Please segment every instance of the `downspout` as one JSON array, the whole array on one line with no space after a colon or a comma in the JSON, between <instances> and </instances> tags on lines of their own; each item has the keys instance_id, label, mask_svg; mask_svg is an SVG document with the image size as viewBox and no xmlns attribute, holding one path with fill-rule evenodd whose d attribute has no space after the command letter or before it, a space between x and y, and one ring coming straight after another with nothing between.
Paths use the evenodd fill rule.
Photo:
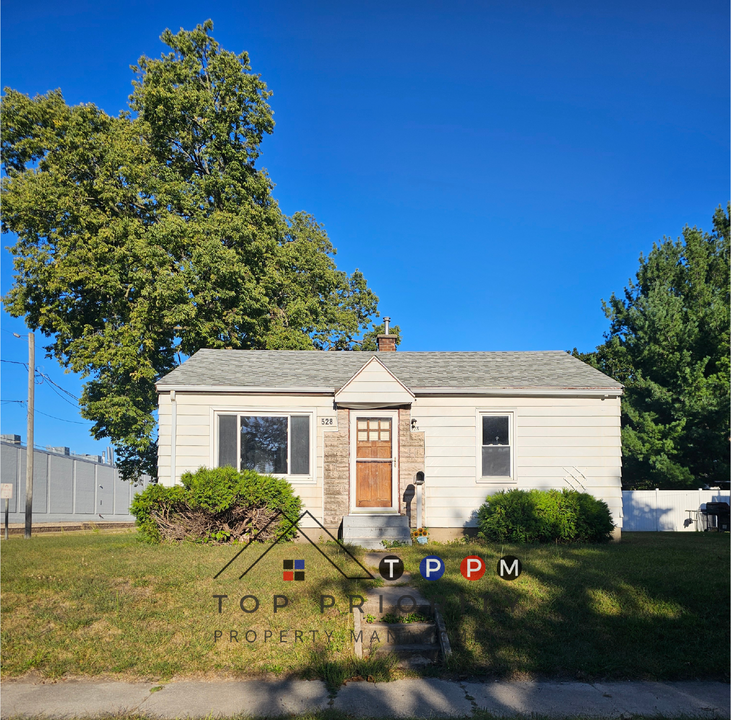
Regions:
<instances>
[{"instance_id":1,"label":"downspout","mask_svg":"<svg viewBox=\"0 0 731 720\"><path fill-rule=\"evenodd\" d=\"M170 391L171 409L171 456L170 460L171 466L171 484L175 486L177 473L176 470L176 451L177 429L177 410L176 393L175 389Z\"/></svg>"}]
</instances>

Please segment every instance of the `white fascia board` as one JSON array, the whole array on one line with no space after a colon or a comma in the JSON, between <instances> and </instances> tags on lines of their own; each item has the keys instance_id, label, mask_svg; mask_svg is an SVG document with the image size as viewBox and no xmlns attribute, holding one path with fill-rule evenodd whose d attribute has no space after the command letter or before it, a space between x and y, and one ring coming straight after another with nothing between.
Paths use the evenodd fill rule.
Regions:
<instances>
[{"instance_id":1,"label":"white fascia board","mask_svg":"<svg viewBox=\"0 0 731 720\"><path fill-rule=\"evenodd\" d=\"M156 385L157 393L163 393L172 391L183 392L210 393L232 393L255 394L285 394L334 395L335 389L332 387L327 388L317 387L263 387L231 386L189 385Z\"/></svg>"},{"instance_id":2,"label":"white fascia board","mask_svg":"<svg viewBox=\"0 0 731 720\"><path fill-rule=\"evenodd\" d=\"M555 397L559 396L570 397L620 397L623 393L623 388L485 388L420 388L412 388L416 396L432 395L451 396L494 396L499 397L522 396L540 396Z\"/></svg>"}]
</instances>

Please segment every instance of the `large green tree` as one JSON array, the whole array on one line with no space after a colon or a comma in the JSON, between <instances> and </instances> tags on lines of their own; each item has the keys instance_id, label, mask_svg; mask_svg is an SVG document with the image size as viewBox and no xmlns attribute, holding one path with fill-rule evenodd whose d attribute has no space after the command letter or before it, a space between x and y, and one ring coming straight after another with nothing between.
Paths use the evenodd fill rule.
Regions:
<instances>
[{"instance_id":1,"label":"large green tree","mask_svg":"<svg viewBox=\"0 0 731 720\"><path fill-rule=\"evenodd\" d=\"M211 35L211 21L193 30L161 35L171 51L158 59L140 58L128 110L113 118L92 104L68 105L59 90L32 98L6 87L0 108L5 178L2 185L3 232L15 232L15 283L4 299L8 311L48 336L47 354L87 378L81 401L82 415L93 421L93 436L114 441L126 477L145 471L155 475L155 381L174 367L178 352L188 356L200 348L357 349L377 315L377 299L358 270L349 276L333 263L334 250L322 226L304 212L286 218L271 195L273 185L265 171L256 167L263 137L275 127L265 84L251 69L248 56L223 50Z\"/></svg>"},{"instance_id":2,"label":"large green tree","mask_svg":"<svg viewBox=\"0 0 731 720\"><path fill-rule=\"evenodd\" d=\"M626 385L622 405L623 481L624 488L685 488L729 482L729 213L718 207L713 217L713 233L686 226L681 239L657 242L647 257L641 256L636 279L628 284L623 297L612 296L603 308L611 324L604 343L592 353L573 353Z\"/></svg>"}]
</instances>

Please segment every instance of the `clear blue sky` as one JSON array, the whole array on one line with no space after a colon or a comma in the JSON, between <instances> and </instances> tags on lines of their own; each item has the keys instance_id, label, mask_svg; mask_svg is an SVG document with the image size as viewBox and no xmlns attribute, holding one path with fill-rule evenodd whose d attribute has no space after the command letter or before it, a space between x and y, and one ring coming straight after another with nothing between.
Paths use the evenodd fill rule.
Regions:
<instances>
[{"instance_id":1,"label":"clear blue sky","mask_svg":"<svg viewBox=\"0 0 731 720\"><path fill-rule=\"evenodd\" d=\"M276 183L275 194L285 212L308 211L324 224L338 252L336 261L343 270L361 269L380 299L380 310L403 328L402 350L593 350L607 327L600 300L622 290L636 271L638 257L665 235L677 237L685 224L710 229L713 210L729 198L729 9L726 0L614 2L561 1L445 2L276 2L101 2L5 0L2 6L2 84L32 95L60 87L68 103L93 102L113 115L125 108L133 77L129 68L141 55L160 56L160 33L214 19L214 37L228 50L250 52L252 65L272 90L276 129L266 141L261 162ZM78 452L100 452L106 443L91 440L86 422L45 384L37 387L37 409L66 422L37 415L36 443L70 446ZM2 363L2 432L25 434L25 408L5 401L26 398L24 368ZM26 343L11 336L25 325L3 313L2 358L23 361L27 355ZM82 383L38 352L38 362L55 381L78 396ZM13 277L10 254L2 251L3 293Z\"/></svg>"}]
</instances>

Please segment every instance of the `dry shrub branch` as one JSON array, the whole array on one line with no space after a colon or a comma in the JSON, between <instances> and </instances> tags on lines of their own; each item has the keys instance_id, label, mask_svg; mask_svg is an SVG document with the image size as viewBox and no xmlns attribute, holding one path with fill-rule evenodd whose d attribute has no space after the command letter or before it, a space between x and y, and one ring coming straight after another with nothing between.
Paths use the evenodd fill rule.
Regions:
<instances>
[{"instance_id":1,"label":"dry shrub branch","mask_svg":"<svg viewBox=\"0 0 731 720\"><path fill-rule=\"evenodd\" d=\"M241 472L229 467L211 469L201 468L195 473L186 473L181 477L182 485L171 487L152 485L136 496L131 508L143 538L152 542L177 542L186 541L216 543L249 541L255 537L261 542L272 541L290 524L285 518L296 519L301 512L301 501L294 493L286 480L246 470ZM288 528L284 534L285 540L296 536L296 528ZM280 517L271 522L280 511Z\"/></svg>"}]
</instances>

